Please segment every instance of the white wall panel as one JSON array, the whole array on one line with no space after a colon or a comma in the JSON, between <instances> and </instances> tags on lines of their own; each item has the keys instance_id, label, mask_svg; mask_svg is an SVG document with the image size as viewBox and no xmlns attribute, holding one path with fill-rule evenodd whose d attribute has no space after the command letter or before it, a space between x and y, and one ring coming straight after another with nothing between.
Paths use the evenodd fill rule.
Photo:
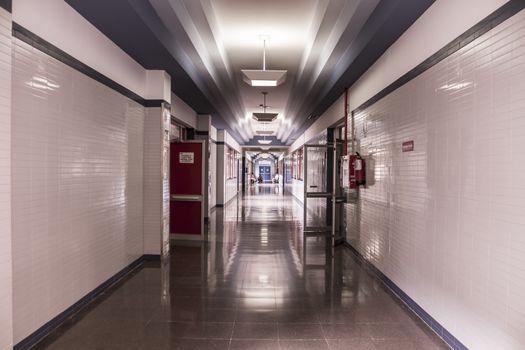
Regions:
<instances>
[{"instance_id":1,"label":"white wall panel","mask_svg":"<svg viewBox=\"0 0 525 350\"><path fill-rule=\"evenodd\" d=\"M193 128L197 128L197 116L196 112L183 101L179 97L172 93L171 96L171 113L178 121L182 122L185 126Z\"/></svg>"},{"instance_id":2,"label":"white wall panel","mask_svg":"<svg viewBox=\"0 0 525 350\"><path fill-rule=\"evenodd\" d=\"M525 215L525 186L522 180L525 169L525 12L522 11L370 107L355 116L356 130L361 153L372 167L367 175L368 187L361 190L359 203L348 207L348 238L358 250L464 344L470 349L525 349ZM401 143L412 140L416 143L414 152L402 152Z\"/></svg>"},{"instance_id":3,"label":"white wall panel","mask_svg":"<svg viewBox=\"0 0 525 350\"><path fill-rule=\"evenodd\" d=\"M438 0L414 22L414 23L349 89L349 111L357 108L384 88L419 64L504 4L509 0ZM319 133L332 125L344 116L344 93L339 99L312 124L290 147L290 153L308 142Z\"/></svg>"},{"instance_id":4,"label":"white wall panel","mask_svg":"<svg viewBox=\"0 0 525 350\"><path fill-rule=\"evenodd\" d=\"M66 52L80 61L132 91L141 97L145 97L146 89L146 70L97 29L63 0L14 0L13 5L13 20L17 23ZM162 98L162 95L155 98Z\"/></svg>"},{"instance_id":5,"label":"white wall panel","mask_svg":"<svg viewBox=\"0 0 525 350\"><path fill-rule=\"evenodd\" d=\"M143 254L142 225L142 168L144 107L20 41L15 40L13 47L12 168L13 252L13 284L14 342L20 341Z\"/></svg>"},{"instance_id":6,"label":"white wall panel","mask_svg":"<svg viewBox=\"0 0 525 350\"><path fill-rule=\"evenodd\" d=\"M437 0L377 61L349 90L350 100L350 110L357 108L384 88L443 47L508 1L509 0Z\"/></svg>"},{"instance_id":7,"label":"white wall panel","mask_svg":"<svg viewBox=\"0 0 525 350\"><path fill-rule=\"evenodd\" d=\"M12 263L11 240L11 157L11 46L11 15L0 7L0 349L10 349L12 345Z\"/></svg>"}]
</instances>

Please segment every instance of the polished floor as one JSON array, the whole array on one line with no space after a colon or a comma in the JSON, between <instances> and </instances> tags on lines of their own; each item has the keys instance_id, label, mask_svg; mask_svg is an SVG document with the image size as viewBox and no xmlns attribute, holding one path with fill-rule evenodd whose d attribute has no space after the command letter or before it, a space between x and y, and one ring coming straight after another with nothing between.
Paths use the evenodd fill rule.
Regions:
<instances>
[{"instance_id":1,"label":"polished floor","mask_svg":"<svg viewBox=\"0 0 525 350\"><path fill-rule=\"evenodd\" d=\"M243 199L232 200L224 209L217 209L211 219L208 243L173 242L171 258L160 263L148 263L135 271L35 347L39 349L262 349L353 349L447 349L446 345L420 321L416 318L374 278L356 262L350 252L344 247L336 248L332 258L332 249L323 238L302 238L302 208L291 197L283 195L276 185L255 185Z\"/></svg>"}]
</instances>

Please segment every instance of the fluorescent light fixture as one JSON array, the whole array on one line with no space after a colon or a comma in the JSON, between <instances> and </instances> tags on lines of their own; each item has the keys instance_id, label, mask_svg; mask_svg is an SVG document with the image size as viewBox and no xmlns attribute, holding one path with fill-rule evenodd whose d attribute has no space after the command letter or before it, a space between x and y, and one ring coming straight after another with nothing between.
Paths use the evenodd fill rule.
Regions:
<instances>
[{"instance_id":1,"label":"fluorescent light fixture","mask_svg":"<svg viewBox=\"0 0 525 350\"><path fill-rule=\"evenodd\" d=\"M267 145L271 144L272 140L260 139L258 141L259 144Z\"/></svg>"},{"instance_id":2,"label":"fluorescent light fixture","mask_svg":"<svg viewBox=\"0 0 525 350\"><path fill-rule=\"evenodd\" d=\"M248 84L252 86L257 86L261 87L268 86L277 86L281 84L286 80L286 76L287 72L286 70L241 70L243 76L243 80Z\"/></svg>"},{"instance_id":3,"label":"fluorescent light fixture","mask_svg":"<svg viewBox=\"0 0 525 350\"><path fill-rule=\"evenodd\" d=\"M251 86L262 87L274 87L282 84L286 79L287 70L266 70L266 41L270 38L267 36L261 36L263 43L263 65L262 70L241 70L243 77L244 81Z\"/></svg>"},{"instance_id":4,"label":"fluorescent light fixture","mask_svg":"<svg viewBox=\"0 0 525 350\"><path fill-rule=\"evenodd\" d=\"M261 123L270 123L276 120L278 115L278 113L253 113L252 118L257 121Z\"/></svg>"},{"instance_id":5,"label":"fluorescent light fixture","mask_svg":"<svg viewBox=\"0 0 525 350\"><path fill-rule=\"evenodd\" d=\"M251 86L268 87L268 86L271 87L277 86L277 81L275 80L250 80L249 83Z\"/></svg>"}]
</instances>

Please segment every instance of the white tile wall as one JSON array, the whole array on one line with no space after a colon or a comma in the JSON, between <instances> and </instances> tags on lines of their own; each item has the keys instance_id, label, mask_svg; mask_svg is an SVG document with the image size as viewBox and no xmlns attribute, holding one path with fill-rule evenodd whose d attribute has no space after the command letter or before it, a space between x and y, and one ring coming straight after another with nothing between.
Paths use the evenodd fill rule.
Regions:
<instances>
[{"instance_id":1,"label":"white tile wall","mask_svg":"<svg viewBox=\"0 0 525 350\"><path fill-rule=\"evenodd\" d=\"M348 207L349 239L359 251L470 349L525 349L525 169L525 12L524 10L356 116L356 130L361 152L372 166L368 173L368 188L361 190L360 204ZM401 153L401 143L414 139L415 152Z\"/></svg>"},{"instance_id":2,"label":"white tile wall","mask_svg":"<svg viewBox=\"0 0 525 350\"><path fill-rule=\"evenodd\" d=\"M285 190L290 193L301 202L303 202L304 198L304 183L302 180L292 179L292 183L285 184Z\"/></svg>"},{"instance_id":3,"label":"white tile wall","mask_svg":"<svg viewBox=\"0 0 525 350\"><path fill-rule=\"evenodd\" d=\"M162 166L162 121L161 108L147 108L144 129L144 254L160 254L161 249L162 215L162 176L161 172Z\"/></svg>"},{"instance_id":4,"label":"white tile wall","mask_svg":"<svg viewBox=\"0 0 525 350\"><path fill-rule=\"evenodd\" d=\"M137 258L143 254L142 225L142 168L144 108L114 91L22 42L15 40L13 46L12 169L13 251L13 284L14 342L17 343Z\"/></svg>"},{"instance_id":5,"label":"white tile wall","mask_svg":"<svg viewBox=\"0 0 525 350\"><path fill-rule=\"evenodd\" d=\"M12 264L11 241L11 168L10 154L11 130L11 15L0 7L0 349L10 349L12 345Z\"/></svg>"},{"instance_id":6,"label":"white tile wall","mask_svg":"<svg viewBox=\"0 0 525 350\"><path fill-rule=\"evenodd\" d=\"M237 186L238 186L236 177L231 179L227 179L225 183L225 203L226 203L231 200L238 194L238 190Z\"/></svg>"},{"instance_id":7,"label":"white tile wall","mask_svg":"<svg viewBox=\"0 0 525 350\"><path fill-rule=\"evenodd\" d=\"M144 181L144 250L145 254L154 254L169 253L169 204L170 200L169 183L169 137L170 115L169 109L164 107L147 108L144 129Z\"/></svg>"}]
</instances>

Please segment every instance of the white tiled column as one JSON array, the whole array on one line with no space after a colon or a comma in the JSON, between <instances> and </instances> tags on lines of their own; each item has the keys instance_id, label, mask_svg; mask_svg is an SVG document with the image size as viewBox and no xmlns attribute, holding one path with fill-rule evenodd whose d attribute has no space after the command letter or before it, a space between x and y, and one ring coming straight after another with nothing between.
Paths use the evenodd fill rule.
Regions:
<instances>
[{"instance_id":1,"label":"white tiled column","mask_svg":"<svg viewBox=\"0 0 525 350\"><path fill-rule=\"evenodd\" d=\"M170 196L169 187L169 138L170 112L169 106L163 103L162 107L147 108L144 129L144 254L162 255L169 252L169 200Z\"/></svg>"},{"instance_id":2,"label":"white tiled column","mask_svg":"<svg viewBox=\"0 0 525 350\"><path fill-rule=\"evenodd\" d=\"M10 349L13 343L12 308L12 279L11 224L11 164L10 160L11 106L11 14L0 7L0 349Z\"/></svg>"}]
</instances>

